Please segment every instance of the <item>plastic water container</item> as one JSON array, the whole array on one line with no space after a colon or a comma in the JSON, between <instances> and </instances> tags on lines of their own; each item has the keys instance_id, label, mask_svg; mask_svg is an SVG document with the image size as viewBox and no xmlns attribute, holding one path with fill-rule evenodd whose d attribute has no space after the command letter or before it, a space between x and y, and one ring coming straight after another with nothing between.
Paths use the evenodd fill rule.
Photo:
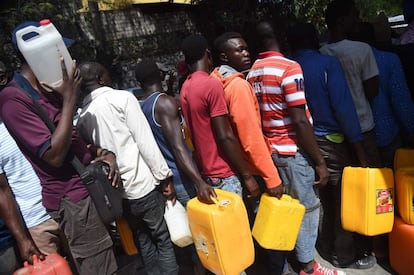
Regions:
<instances>
[{"instance_id":1,"label":"plastic water container","mask_svg":"<svg viewBox=\"0 0 414 275\"><path fill-rule=\"evenodd\" d=\"M341 214L342 227L346 230L368 236L372 236L381 234L388 233L392 230L394 219L394 178L393 171L389 168L372 168L350 167L345 167L343 172L342 181Z\"/></svg>"},{"instance_id":2,"label":"plastic water container","mask_svg":"<svg viewBox=\"0 0 414 275\"><path fill-rule=\"evenodd\" d=\"M133 234L129 225L125 218L121 217L123 218L116 220L116 228L119 235L122 246L125 253L130 256L138 253L138 250L135 244Z\"/></svg>"},{"instance_id":3,"label":"plastic water container","mask_svg":"<svg viewBox=\"0 0 414 275\"><path fill-rule=\"evenodd\" d=\"M53 254L47 255L44 261L39 260L35 254L33 257L33 265L31 265L26 261L23 267L14 272L13 275L68 275L72 275L72 273L68 263L63 257L58 254L54 253Z\"/></svg>"},{"instance_id":4,"label":"plastic water container","mask_svg":"<svg viewBox=\"0 0 414 275\"><path fill-rule=\"evenodd\" d=\"M414 271L413 264L414 238L414 225L410 225L405 223L400 217L396 216L394 225L392 231L389 235L389 258L390 264L392 268L396 273L394 274L405 275L412 275Z\"/></svg>"},{"instance_id":5,"label":"plastic water container","mask_svg":"<svg viewBox=\"0 0 414 275\"><path fill-rule=\"evenodd\" d=\"M305 211L305 207L297 200L292 198L288 195L284 194L281 199L269 196L266 192L261 197L259 207L252 230L252 235L262 247L268 249L288 251L292 250L295 246L297 238Z\"/></svg>"},{"instance_id":6,"label":"plastic water container","mask_svg":"<svg viewBox=\"0 0 414 275\"><path fill-rule=\"evenodd\" d=\"M187 205L187 210L190 223L190 227L198 256L203 266L215 274L220 275L235 275L240 273L252 264L254 260L254 247L248 219L247 212L241 197L234 193L218 189L214 189L218 197L216 204L205 204L201 202L196 198L191 199Z\"/></svg>"},{"instance_id":7,"label":"plastic water container","mask_svg":"<svg viewBox=\"0 0 414 275\"><path fill-rule=\"evenodd\" d=\"M399 168L395 173L396 196L398 211L401 217L405 223L413 225L414 223L414 167L412 168Z\"/></svg>"},{"instance_id":8,"label":"plastic water container","mask_svg":"<svg viewBox=\"0 0 414 275\"><path fill-rule=\"evenodd\" d=\"M164 217L165 218L172 242L176 245L180 247L185 247L193 243L192 235L190 230L188 217L185 209L182 204L177 200L174 206L171 200L167 200Z\"/></svg>"},{"instance_id":9,"label":"plastic water container","mask_svg":"<svg viewBox=\"0 0 414 275\"><path fill-rule=\"evenodd\" d=\"M16 32L16 36L17 46L35 75L39 82L45 82L52 86L58 86L62 80L62 71L60 61L60 57L63 56L68 75L71 73L72 65L72 59L65 45L61 35L52 23L47 19L45 19L40 22L40 27L32 26L28 26Z\"/></svg>"}]
</instances>

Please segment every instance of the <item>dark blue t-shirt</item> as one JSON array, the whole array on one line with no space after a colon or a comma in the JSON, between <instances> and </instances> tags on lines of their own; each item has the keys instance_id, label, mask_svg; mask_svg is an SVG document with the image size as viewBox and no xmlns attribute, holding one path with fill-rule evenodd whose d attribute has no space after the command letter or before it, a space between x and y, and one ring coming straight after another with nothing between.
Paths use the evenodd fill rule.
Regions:
<instances>
[{"instance_id":1,"label":"dark blue t-shirt","mask_svg":"<svg viewBox=\"0 0 414 275\"><path fill-rule=\"evenodd\" d=\"M196 196L196 191L193 183L192 182L181 169L177 166L175 158L172 152L171 146L164 136L162 129L160 124L155 121L155 105L157 101L160 96L167 96L159 92L155 92L144 100L141 100L140 103L141 108L148 121L157 143L169 167L172 171L173 175L173 182L175 187L179 184L184 185L187 193L190 198ZM187 147L187 149L190 154L190 151ZM181 202L185 205L186 203Z\"/></svg>"}]
</instances>

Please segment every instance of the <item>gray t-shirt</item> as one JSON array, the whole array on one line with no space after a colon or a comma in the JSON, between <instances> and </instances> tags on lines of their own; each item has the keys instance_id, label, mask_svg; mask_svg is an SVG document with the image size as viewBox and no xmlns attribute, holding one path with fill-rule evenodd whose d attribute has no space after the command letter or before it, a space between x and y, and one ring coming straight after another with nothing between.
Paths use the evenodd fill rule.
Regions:
<instances>
[{"instance_id":1,"label":"gray t-shirt","mask_svg":"<svg viewBox=\"0 0 414 275\"><path fill-rule=\"evenodd\" d=\"M372 130L375 125L370 105L364 91L363 82L364 81L378 75L379 71L371 47L367 44L362 42L347 40L346 39L338 42L324 45L320 50L321 53L336 56L339 60L344 70L346 78L357 112L362 132L366 132Z\"/></svg>"}]
</instances>

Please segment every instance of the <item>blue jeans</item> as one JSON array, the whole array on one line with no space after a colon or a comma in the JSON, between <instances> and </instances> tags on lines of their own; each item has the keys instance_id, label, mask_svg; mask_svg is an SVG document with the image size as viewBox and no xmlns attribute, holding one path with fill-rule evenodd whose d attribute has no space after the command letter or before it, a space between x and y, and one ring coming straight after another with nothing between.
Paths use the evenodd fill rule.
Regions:
<instances>
[{"instance_id":1,"label":"blue jeans","mask_svg":"<svg viewBox=\"0 0 414 275\"><path fill-rule=\"evenodd\" d=\"M214 188L228 191L236 194L242 197L242 187L241 183L239 179L236 175L232 175L232 176L225 178L209 178L207 179L207 183L211 185Z\"/></svg>"},{"instance_id":2,"label":"blue jeans","mask_svg":"<svg viewBox=\"0 0 414 275\"><path fill-rule=\"evenodd\" d=\"M298 261L302 263L307 263L313 260L318 230L320 206L320 202L316 194L313 186L315 179L315 172L308 157L302 152L298 151L295 156L272 154L273 161L277 168L285 188L285 192L291 196L297 199L305 206L306 210L301 226L295 248Z\"/></svg>"},{"instance_id":3,"label":"blue jeans","mask_svg":"<svg viewBox=\"0 0 414 275\"><path fill-rule=\"evenodd\" d=\"M173 247L164 217L165 205L163 196L158 190L154 190L142 198L134 200L124 200L124 216L127 220L130 226L134 236L135 243L139 247L140 253L148 275L178 274L178 268Z\"/></svg>"}]
</instances>

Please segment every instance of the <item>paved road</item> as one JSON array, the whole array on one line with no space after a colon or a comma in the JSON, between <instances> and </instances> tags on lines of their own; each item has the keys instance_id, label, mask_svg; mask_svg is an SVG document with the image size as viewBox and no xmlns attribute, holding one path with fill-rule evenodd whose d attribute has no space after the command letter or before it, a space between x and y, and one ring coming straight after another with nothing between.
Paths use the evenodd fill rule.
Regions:
<instances>
[{"instance_id":1,"label":"paved road","mask_svg":"<svg viewBox=\"0 0 414 275\"><path fill-rule=\"evenodd\" d=\"M120 269L117 275L146 275L145 271L140 260L138 256L134 256L128 257L124 255L117 257L119 263ZM397 275L391 271L387 271L389 267L388 263L380 264L376 264L373 268L365 270L345 269L340 269L345 271L347 275ZM247 275L265 275L264 271L258 266L253 266L246 271ZM192 275L192 267L184 262L180 271L179 275ZM317 255L315 259L323 265L330 267L333 266L327 262ZM294 275L295 273L290 274Z\"/></svg>"},{"instance_id":2,"label":"paved road","mask_svg":"<svg viewBox=\"0 0 414 275\"><path fill-rule=\"evenodd\" d=\"M130 256L126 256L123 252L119 239L115 238L114 240L115 248L115 252L119 268L118 275L146 275L145 269L144 269L139 255ZM365 270L345 269L340 269L345 271L347 275L398 275L394 273L390 267L388 262L382 263L381 262L376 264L373 268ZM177 257L180 267L180 271L179 275L192 275L193 273L191 260L184 256L179 254L183 251L176 251ZM247 275L267 275L263 267L260 263L260 258L255 261L256 263L250 267L246 271ZM323 265L332 268L334 267L331 264L323 259L316 253L316 260ZM292 273L289 275L293 275L296 273Z\"/></svg>"},{"instance_id":3,"label":"paved road","mask_svg":"<svg viewBox=\"0 0 414 275\"><path fill-rule=\"evenodd\" d=\"M345 271L347 275L374 275L391 275L389 274L395 275L395 273L390 272L390 268L388 263L377 263L373 268L365 270L345 269L341 269L341 270ZM333 267L330 263L326 261L317 255L317 260L324 265L329 267Z\"/></svg>"}]
</instances>

